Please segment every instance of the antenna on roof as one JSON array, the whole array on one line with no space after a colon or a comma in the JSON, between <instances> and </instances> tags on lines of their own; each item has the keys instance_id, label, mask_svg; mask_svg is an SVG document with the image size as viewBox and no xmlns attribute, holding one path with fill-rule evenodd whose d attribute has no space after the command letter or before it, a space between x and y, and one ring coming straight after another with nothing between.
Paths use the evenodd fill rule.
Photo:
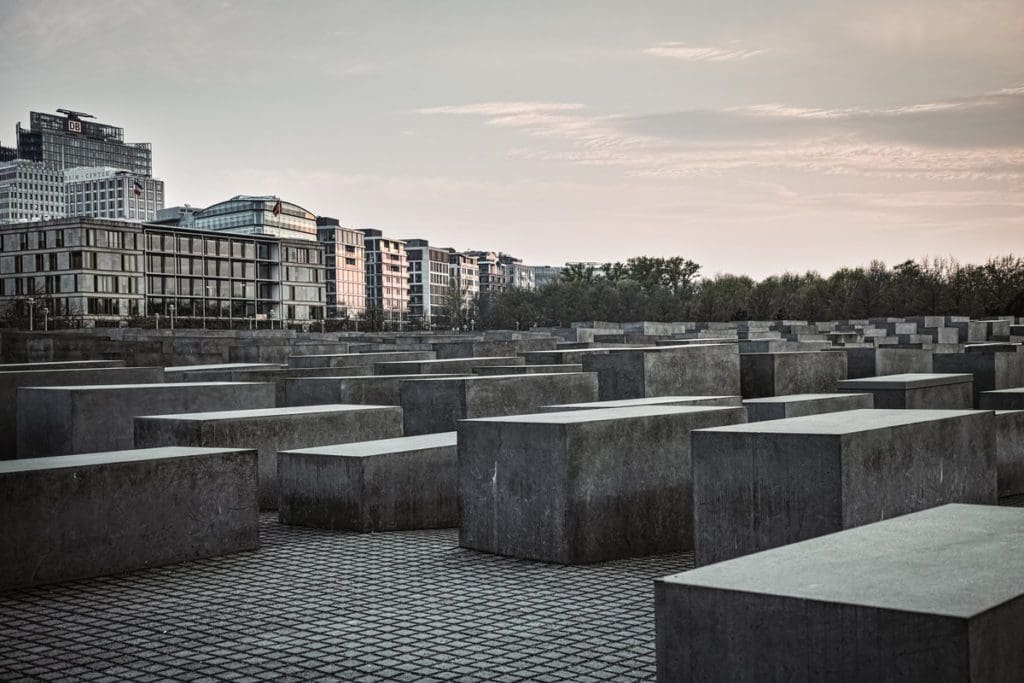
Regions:
<instances>
[{"instance_id":1,"label":"antenna on roof","mask_svg":"<svg viewBox=\"0 0 1024 683\"><path fill-rule=\"evenodd\" d=\"M95 116L87 113L66 109L60 109L55 110L59 113L65 114L72 118L95 118Z\"/></svg>"}]
</instances>

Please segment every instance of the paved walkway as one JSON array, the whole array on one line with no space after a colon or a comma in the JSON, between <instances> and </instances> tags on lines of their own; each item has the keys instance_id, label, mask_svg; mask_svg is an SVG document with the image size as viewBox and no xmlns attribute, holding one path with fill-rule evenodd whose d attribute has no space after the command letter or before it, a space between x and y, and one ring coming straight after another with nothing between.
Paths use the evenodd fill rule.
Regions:
<instances>
[{"instance_id":1,"label":"paved walkway","mask_svg":"<svg viewBox=\"0 0 1024 683\"><path fill-rule=\"evenodd\" d=\"M323 680L594 681L651 680L655 677L652 579L693 566L688 553L572 568L517 560L459 549L455 529L363 535L327 532L280 525L273 514L263 516L261 550L145 571L0 594L0 680L156 681L161 680Z\"/></svg>"}]
</instances>

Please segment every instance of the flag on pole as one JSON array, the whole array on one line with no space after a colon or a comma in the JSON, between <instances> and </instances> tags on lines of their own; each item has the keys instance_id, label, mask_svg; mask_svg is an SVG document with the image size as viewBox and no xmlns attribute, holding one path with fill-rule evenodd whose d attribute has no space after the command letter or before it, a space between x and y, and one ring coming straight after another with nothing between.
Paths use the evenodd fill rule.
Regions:
<instances>
[{"instance_id":1,"label":"flag on pole","mask_svg":"<svg viewBox=\"0 0 1024 683\"><path fill-rule=\"evenodd\" d=\"M144 190L144 186L137 180L133 180L133 190L134 196L138 197L141 196Z\"/></svg>"},{"instance_id":2,"label":"flag on pole","mask_svg":"<svg viewBox=\"0 0 1024 683\"><path fill-rule=\"evenodd\" d=\"M283 209L281 200L278 199L274 205L272 211L273 215L277 216L281 214Z\"/></svg>"}]
</instances>

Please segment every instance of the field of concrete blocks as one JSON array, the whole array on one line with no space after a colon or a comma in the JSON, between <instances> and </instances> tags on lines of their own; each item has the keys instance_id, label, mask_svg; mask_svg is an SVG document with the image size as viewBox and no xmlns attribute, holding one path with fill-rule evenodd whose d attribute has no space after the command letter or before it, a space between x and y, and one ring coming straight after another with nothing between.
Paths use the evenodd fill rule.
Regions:
<instances>
[{"instance_id":1,"label":"field of concrete blocks","mask_svg":"<svg viewBox=\"0 0 1024 683\"><path fill-rule=\"evenodd\" d=\"M1018 681L1024 663L1024 320L927 316L918 318L829 321L573 323L572 327L470 334L409 332L380 334L101 329L41 333L3 332L0 342L0 680L837 680Z\"/></svg>"}]
</instances>

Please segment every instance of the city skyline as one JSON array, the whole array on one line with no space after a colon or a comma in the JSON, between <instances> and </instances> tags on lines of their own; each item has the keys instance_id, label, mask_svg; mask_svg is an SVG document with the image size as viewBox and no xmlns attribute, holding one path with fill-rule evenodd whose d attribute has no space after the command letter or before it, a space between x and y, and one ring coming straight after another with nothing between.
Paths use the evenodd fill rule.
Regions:
<instances>
[{"instance_id":1,"label":"city skyline","mask_svg":"<svg viewBox=\"0 0 1024 683\"><path fill-rule=\"evenodd\" d=\"M0 47L0 144L12 145L15 121L27 122L28 112L73 108L125 127L128 139L153 142L153 175L166 181L166 203L205 206L239 194L273 194L354 227L377 228L396 238L419 237L460 249L502 250L537 265L577 261L618 261L635 255L684 256L701 264L705 275L728 271L760 277L789 270L830 272L842 266L950 255L968 263L1020 250L1024 210L1024 13L1016 2L778 3L755 8L738 3L581 3L493 5L474 3L303 3L298 12L279 3L7 3L2 10L9 35Z\"/></svg>"}]
</instances>

